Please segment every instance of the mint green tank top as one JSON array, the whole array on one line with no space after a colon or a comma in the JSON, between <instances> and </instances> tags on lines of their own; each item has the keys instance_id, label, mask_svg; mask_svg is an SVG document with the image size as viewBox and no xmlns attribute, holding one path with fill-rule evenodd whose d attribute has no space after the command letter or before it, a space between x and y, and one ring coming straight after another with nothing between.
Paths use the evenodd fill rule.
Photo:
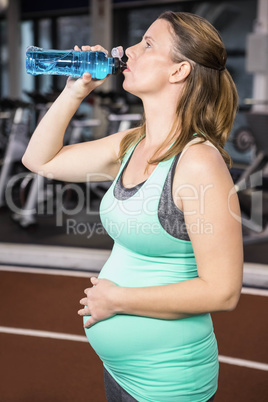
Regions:
<instances>
[{"instance_id":1,"label":"mint green tank top","mask_svg":"<svg viewBox=\"0 0 268 402\"><path fill-rule=\"evenodd\" d=\"M218 350L210 314L203 314L179 320L168 320L126 315L117 315L100 322L85 330L88 341L103 362L104 366L116 381L134 398L139 402L205 402L216 392L218 379ZM174 158L159 163L150 176L139 188L133 196L122 200L117 199L114 194L114 188L135 147L131 148L123 160L119 173L102 200L100 208L100 214L103 226L115 242L110 256L100 272L99 278L105 278L115 282L118 286L131 287L157 286L179 282L198 277L196 262L191 242L173 237L160 224L158 214L158 206L163 187Z\"/></svg>"}]
</instances>

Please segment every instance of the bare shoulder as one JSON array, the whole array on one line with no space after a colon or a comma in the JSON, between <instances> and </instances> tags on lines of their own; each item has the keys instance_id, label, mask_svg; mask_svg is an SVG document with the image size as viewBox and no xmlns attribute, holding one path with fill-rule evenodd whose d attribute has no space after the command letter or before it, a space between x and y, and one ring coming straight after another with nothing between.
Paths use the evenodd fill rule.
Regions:
<instances>
[{"instance_id":1,"label":"bare shoulder","mask_svg":"<svg viewBox=\"0 0 268 402\"><path fill-rule=\"evenodd\" d=\"M203 143L190 146L182 156L177 166L174 180L177 181L182 181L181 180L194 183L204 183L208 181L225 181L230 186L234 185L228 168L221 154L215 147Z\"/></svg>"},{"instance_id":2,"label":"bare shoulder","mask_svg":"<svg viewBox=\"0 0 268 402\"><path fill-rule=\"evenodd\" d=\"M227 216L230 217L230 210L235 216L240 217L240 211L238 199L235 189L234 183L228 168L223 158L220 153L216 148L203 144L198 144L189 147L182 156L176 168L173 185L173 197L177 206L185 212L202 210L203 207L213 215L213 218L206 218L214 222L219 210L221 210L221 217L227 220ZM189 213L186 220L190 219Z\"/></svg>"}]
</instances>

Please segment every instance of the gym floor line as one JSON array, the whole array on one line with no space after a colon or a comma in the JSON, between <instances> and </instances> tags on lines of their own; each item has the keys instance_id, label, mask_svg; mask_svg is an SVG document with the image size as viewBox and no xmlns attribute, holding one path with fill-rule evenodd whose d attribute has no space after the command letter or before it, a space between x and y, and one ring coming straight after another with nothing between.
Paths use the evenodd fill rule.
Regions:
<instances>
[{"instance_id":1,"label":"gym floor line","mask_svg":"<svg viewBox=\"0 0 268 402\"><path fill-rule=\"evenodd\" d=\"M1 333L26 336L30 336L55 339L75 341L78 342L88 342L86 336L81 336L70 334L59 333L46 331L42 331L29 329L16 328L4 327L0 326L0 333ZM251 361L243 359L239 359L231 357L219 355L219 362L222 363L230 364L259 370L268 371L268 364Z\"/></svg>"}]
</instances>

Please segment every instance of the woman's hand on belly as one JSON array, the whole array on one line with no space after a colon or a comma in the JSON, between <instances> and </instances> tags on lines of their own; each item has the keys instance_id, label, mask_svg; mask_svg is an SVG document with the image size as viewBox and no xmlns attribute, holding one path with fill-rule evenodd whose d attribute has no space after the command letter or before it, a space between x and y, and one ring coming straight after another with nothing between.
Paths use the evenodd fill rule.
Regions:
<instances>
[{"instance_id":1,"label":"woman's hand on belly","mask_svg":"<svg viewBox=\"0 0 268 402\"><path fill-rule=\"evenodd\" d=\"M118 287L115 283L106 279L100 279L93 277L90 279L93 286L84 290L86 296L80 300L80 304L86 307L79 310L78 313L80 316L84 316L89 315L90 317L84 325L85 329L93 325L99 321L101 321L111 317L115 315L116 311L113 305L113 297L112 297L114 290Z\"/></svg>"}]
</instances>

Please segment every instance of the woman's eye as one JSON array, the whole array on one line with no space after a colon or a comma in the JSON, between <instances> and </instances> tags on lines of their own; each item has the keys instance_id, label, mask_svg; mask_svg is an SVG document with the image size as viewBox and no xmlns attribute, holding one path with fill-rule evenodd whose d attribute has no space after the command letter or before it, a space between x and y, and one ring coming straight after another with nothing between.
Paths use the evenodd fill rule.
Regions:
<instances>
[{"instance_id":1,"label":"woman's eye","mask_svg":"<svg viewBox=\"0 0 268 402\"><path fill-rule=\"evenodd\" d=\"M151 44L148 42L146 42L146 47L149 48L151 47Z\"/></svg>"}]
</instances>

